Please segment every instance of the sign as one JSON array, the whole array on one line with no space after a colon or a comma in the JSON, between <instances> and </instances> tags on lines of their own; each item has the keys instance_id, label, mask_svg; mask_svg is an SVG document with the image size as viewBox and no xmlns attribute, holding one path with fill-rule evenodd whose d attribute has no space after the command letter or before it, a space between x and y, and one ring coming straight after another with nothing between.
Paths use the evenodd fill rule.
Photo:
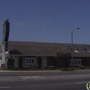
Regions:
<instances>
[{"instance_id":1,"label":"sign","mask_svg":"<svg viewBox=\"0 0 90 90\"><path fill-rule=\"evenodd\" d=\"M3 41L8 41L9 35L9 33L10 23L8 19L5 21L4 20L3 29Z\"/></svg>"},{"instance_id":2,"label":"sign","mask_svg":"<svg viewBox=\"0 0 90 90\"><path fill-rule=\"evenodd\" d=\"M90 83L89 81L86 85L87 90L90 90Z\"/></svg>"}]
</instances>

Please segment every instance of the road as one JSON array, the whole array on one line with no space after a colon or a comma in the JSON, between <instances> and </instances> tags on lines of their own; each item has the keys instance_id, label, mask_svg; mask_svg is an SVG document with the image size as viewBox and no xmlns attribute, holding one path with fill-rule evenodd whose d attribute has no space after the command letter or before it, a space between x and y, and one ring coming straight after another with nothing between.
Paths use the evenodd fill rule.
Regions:
<instances>
[{"instance_id":1,"label":"road","mask_svg":"<svg viewBox=\"0 0 90 90\"><path fill-rule=\"evenodd\" d=\"M86 83L90 81L90 71L63 71L65 72L57 71L29 71L31 72L25 71L27 72L23 71L24 72L17 71L13 72L9 71L11 72L7 71L1 71L0 74L0 90L70 90L68 89L73 90L87 90L86 87Z\"/></svg>"}]
</instances>

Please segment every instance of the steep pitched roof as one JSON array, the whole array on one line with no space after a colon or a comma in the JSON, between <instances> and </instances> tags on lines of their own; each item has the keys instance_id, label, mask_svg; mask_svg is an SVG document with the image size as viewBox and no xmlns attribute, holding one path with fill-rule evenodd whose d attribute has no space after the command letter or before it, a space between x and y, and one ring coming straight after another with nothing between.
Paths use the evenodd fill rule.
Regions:
<instances>
[{"instance_id":1,"label":"steep pitched roof","mask_svg":"<svg viewBox=\"0 0 90 90\"><path fill-rule=\"evenodd\" d=\"M10 53L16 55L31 56L56 56L56 53L61 51L62 52L71 52L71 44L65 43L50 43L36 42L28 42L14 41L9 41L9 49ZM86 48L90 49L90 45L78 44L74 44L74 48L77 49L78 49L79 52L74 52L74 56L79 57L90 57L90 53L89 52L84 50L84 48Z\"/></svg>"}]
</instances>

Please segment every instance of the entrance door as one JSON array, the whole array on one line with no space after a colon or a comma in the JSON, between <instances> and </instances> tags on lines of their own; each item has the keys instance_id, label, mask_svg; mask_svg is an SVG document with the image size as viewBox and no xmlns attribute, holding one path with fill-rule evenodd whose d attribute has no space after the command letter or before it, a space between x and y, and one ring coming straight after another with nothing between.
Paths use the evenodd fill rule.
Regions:
<instances>
[{"instance_id":1,"label":"entrance door","mask_svg":"<svg viewBox=\"0 0 90 90\"><path fill-rule=\"evenodd\" d=\"M38 57L38 67L41 68L42 61L41 57Z\"/></svg>"},{"instance_id":2,"label":"entrance door","mask_svg":"<svg viewBox=\"0 0 90 90\"><path fill-rule=\"evenodd\" d=\"M19 57L19 68L24 68L22 67L23 61L23 57Z\"/></svg>"}]
</instances>

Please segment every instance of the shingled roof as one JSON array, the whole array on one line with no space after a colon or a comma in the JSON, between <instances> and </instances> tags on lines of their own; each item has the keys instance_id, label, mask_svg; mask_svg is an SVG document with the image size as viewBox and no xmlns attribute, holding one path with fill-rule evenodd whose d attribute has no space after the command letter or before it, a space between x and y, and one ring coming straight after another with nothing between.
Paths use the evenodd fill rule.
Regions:
<instances>
[{"instance_id":1,"label":"shingled roof","mask_svg":"<svg viewBox=\"0 0 90 90\"><path fill-rule=\"evenodd\" d=\"M11 54L15 55L28 56L56 56L56 53L59 52L71 52L71 48L72 50L71 45L72 44L64 43L51 43L37 42L29 42L15 41L9 41L9 47L8 48ZM74 52L74 56L77 57L90 57L90 52L89 54L90 46L90 45L80 44L74 44L74 48L78 50L80 52ZM88 50L85 50L86 49Z\"/></svg>"}]
</instances>

